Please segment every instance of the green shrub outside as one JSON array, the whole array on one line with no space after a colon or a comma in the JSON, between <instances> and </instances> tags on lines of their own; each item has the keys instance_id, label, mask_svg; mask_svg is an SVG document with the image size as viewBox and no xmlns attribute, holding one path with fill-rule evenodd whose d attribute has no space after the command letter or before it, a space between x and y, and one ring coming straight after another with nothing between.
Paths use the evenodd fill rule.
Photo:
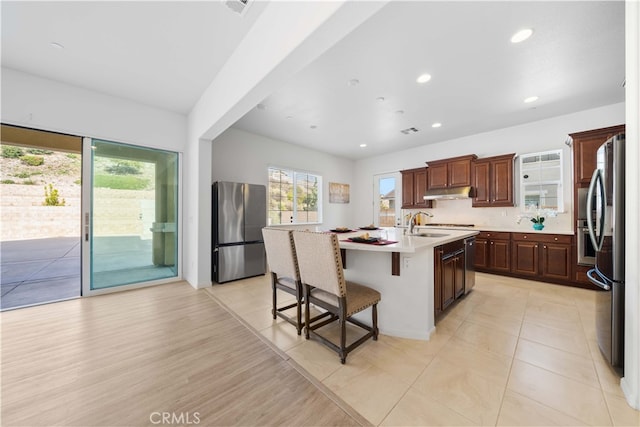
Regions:
<instances>
[{"instance_id":1,"label":"green shrub outside","mask_svg":"<svg viewBox=\"0 0 640 427\"><path fill-rule=\"evenodd\" d=\"M34 148L30 148L32 149L27 149L27 151L29 154L40 155L48 155L53 154L53 151L49 150L40 149Z\"/></svg>"},{"instance_id":2,"label":"green shrub outside","mask_svg":"<svg viewBox=\"0 0 640 427\"><path fill-rule=\"evenodd\" d=\"M10 179L7 179L0 181L0 183L5 184L15 184L15 181L14 181Z\"/></svg>"},{"instance_id":3,"label":"green shrub outside","mask_svg":"<svg viewBox=\"0 0 640 427\"><path fill-rule=\"evenodd\" d=\"M149 187L149 181L148 179L124 175L95 175L94 180L94 186L100 188L122 189L127 190L143 190Z\"/></svg>"},{"instance_id":4,"label":"green shrub outside","mask_svg":"<svg viewBox=\"0 0 640 427\"><path fill-rule=\"evenodd\" d=\"M48 186L44 185L45 195L45 199L43 203L44 206L64 206L66 202L65 199L60 200L59 195L59 191L52 186L54 185L50 183Z\"/></svg>"},{"instance_id":5,"label":"green shrub outside","mask_svg":"<svg viewBox=\"0 0 640 427\"><path fill-rule=\"evenodd\" d=\"M1 152L2 157L7 158L19 158L24 155L24 150L23 150L19 147L7 145L2 145Z\"/></svg>"},{"instance_id":6,"label":"green shrub outside","mask_svg":"<svg viewBox=\"0 0 640 427\"><path fill-rule=\"evenodd\" d=\"M31 173L23 171L24 172L20 172L14 175L15 177L24 179L25 178L29 178L31 175Z\"/></svg>"},{"instance_id":7,"label":"green shrub outside","mask_svg":"<svg viewBox=\"0 0 640 427\"><path fill-rule=\"evenodd\" d=\"M115 175L136 175L141 174L141 166L139 162L126 160L122 160L118 161L115 161L114 164L108 166L104 169L108 172Z\"/></svg>"},{"instance_id":8,"label":"green shrub outside","mask_svg":"<svg viewBox=\"0 0 640 427\"><path fill-rule=\"evenodd\" d=\"M26 164L32 166L39 166L43 164L44 164L44 157L40 156L30 155L25 155L21 157L21 161Z\"/></svg>"}]
</instances>

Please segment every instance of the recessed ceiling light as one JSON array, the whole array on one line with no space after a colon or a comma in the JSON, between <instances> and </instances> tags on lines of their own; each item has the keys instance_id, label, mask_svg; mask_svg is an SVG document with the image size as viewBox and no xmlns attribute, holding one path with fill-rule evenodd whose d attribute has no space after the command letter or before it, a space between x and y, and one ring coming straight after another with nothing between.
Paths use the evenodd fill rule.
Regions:
<instances>
[{"instance_id":1,"label":"recessed ceiling light","mask_svg":"<svg viewBox=\"0 0 640 427\"><path fill-rule=\"evenodd\" d=\"M55 42L51 42L50 45L55 48L58 49L64 49L64 46L62 44Z\"/></svg>"},{"instance_id":2,"label":"recessed ceiling light","mask_svg":"<svg viewBox=\"0 0 640 427\"><path fill-rule=\"evenodd\" d=\"M442 124L438 122L434 123L430 126L433 128L438 128L442 126Z\"/></svg>"},{"instance_id":3,"label":"recessed ceiling light","mask_svg":"<svg viewBox=\"0 0 640 427\"><path fill-rule=\"evenodd\" d=\"M431 75L426 73L421 75L415 80L419 83L424 83L428 82L431 78Z\"/></svg>"},{"instance_id":4,"label":"recessed ceiling light","mask_svg":"<svg viewBox=\"0 0 640 427\"><path fill-rule=\"evenodd\" d=\"M293 116L289 115L285 117L287 118L285 119L293 119Z\"/></svg>"},{"instance_id":5,"label":"recessed ceiling light","mask_svg":"<svg viewBox=\"0 0 640 427\"><path fill-rule=\"evenodd\" d=\"M404 114L404 110L398 110L394 112L396 113L394 114L400 115Z\"/></svg>"},{"instance_id":6,"label":"recessed ceiling light","mask_svg":"<svg viewBox=\"0 0 640 427\"><path fill-rule=\"evenodd\" d=\"M531 103L537 101L539 98L536 96L531 96L525 99L524 100L525 103Z\"/></svg>"},{"instance_id":7,"label":"recessed ceiling light","mask_svg":"<svg viewBox=\"0 0 640 427\"><path fill-rule=\"evenodd\" d=\"M350 80L349 79L348 84L350 86L357 86L359 84L359 80L354 78Z\"/></svg>"},{"instance_id":8,"label":"recessed ceiling light","mask_svg":"<svg viewBox=\"0 0 640 427\"><path fill-rule=\"evenodd\" d=\"M529 28L527 28L519 31L514 34L510 39L512 43L519 43L527 39L533 34L533 30Z\"/></svg>"},{"instance_id":9,"label":"recessed ceiling light","mask_svg":"<svg viewBox=\"0 0 640 427\"><path fill-rule=\"evenodd\" d=\"M367 146L367 144L363 144L365 143L358 145L362 148L368 147Z\"/></svg>"},{"instance_id":10,"label":"recessed ceiling light","mask_svg":"<svg viewBox=\"0 0 640 427\"><path fill-rule=\"evenodd\" d=\"M376 101L380 102L384 102L385 100L385 98L383 97L380 97L376 98Z\"/></svg>"},{"instance_id":11,"label":"recessed ceiling light","mask_svg":"<svg viewBox=\"0 0 640 427\"><path fill-rule=\"evenodd\" d=\"M311 125L310 128L312 129L316 129L317 127L317 125Z\"/></svg>"},{"instance_id":12,"label":"recessed ceiling light","mask_svg":"<svg viewBox=\"0 0 640 427\"><path fill-rule=\"evenodd\" d=\"M257 105L257 109L262 110L266 110L266 106L264 104L260 103L258 104Z\"/></svg>"}]
</instances>

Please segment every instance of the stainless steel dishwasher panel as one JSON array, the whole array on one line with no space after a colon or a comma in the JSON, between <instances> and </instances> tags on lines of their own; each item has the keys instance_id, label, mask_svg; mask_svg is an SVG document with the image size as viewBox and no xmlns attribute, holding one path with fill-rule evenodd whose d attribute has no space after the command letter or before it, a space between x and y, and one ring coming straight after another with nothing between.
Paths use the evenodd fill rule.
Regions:
<instances>
[{"instance_id":1,"label":"stainless steel dishwasher panel","mask_svg":"<svg viewBox=\"0 0 640 427\"><path fill-rule=\"evenodd\" d=\"M475 237L470 237L465 239L465 295L475 286L475 268L474 264L475 258Z\"/></svg>"}]
</instances>

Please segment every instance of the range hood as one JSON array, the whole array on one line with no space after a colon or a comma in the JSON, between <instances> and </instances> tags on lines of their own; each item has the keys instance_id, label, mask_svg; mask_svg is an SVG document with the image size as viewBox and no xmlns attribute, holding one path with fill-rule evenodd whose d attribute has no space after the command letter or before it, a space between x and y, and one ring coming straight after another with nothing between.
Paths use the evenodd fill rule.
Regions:
<instances>
[{"instance_id":1,"label":"range hood","mask_svg":"<svg viewBox=\"0 0 640 427\"><path fill-rule=\"evenodd\" d=\"M443 189L427 190L423 198L425 200L435 200L458 199L465 199L470 197L471 187L469 186L462 187L448 188Z\"/></svg>"}]
</instances>

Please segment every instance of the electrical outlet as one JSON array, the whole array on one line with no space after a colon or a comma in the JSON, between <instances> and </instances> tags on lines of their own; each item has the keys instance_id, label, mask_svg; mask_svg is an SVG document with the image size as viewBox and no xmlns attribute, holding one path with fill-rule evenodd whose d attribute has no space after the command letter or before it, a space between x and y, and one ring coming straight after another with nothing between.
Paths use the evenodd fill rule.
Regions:
<instances>
[{"instance_id":1,"label":"electrical outlet","mask_svg":"<svg viewBox=\"0 0 640 427\"><path fill-rule=\"evenodd\" d=\"M404 257L404 267L405 269L409 269L411 264L411 257Z\"/></svg>"}]
</instances>

